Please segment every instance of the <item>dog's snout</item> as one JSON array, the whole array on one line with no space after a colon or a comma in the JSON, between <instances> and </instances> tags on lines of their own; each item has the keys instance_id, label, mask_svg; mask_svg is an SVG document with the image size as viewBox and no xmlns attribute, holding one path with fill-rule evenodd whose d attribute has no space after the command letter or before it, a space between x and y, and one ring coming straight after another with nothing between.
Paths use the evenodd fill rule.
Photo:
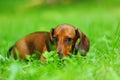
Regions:
<instances>
[{"instance_id":1,"label":"dog's snout","mask_svg":"<svg viewBox=\"0 0 120 80\"><path fill-rule=\"evenodd\" d=\"M58 45L60 46L57 46L57 53L61 53L62 49L62 45Z\"/></svg>"},{"instance_id":2,"label":"dog's snout","mask_svg":"<svg viewBox=\"0 0 120 80\"><path fill-rule=\"evenodd\" d=\"M62 57L62 53L61 48L57 48L58 57L61 58Z\"/></svg>"}]
</instances>

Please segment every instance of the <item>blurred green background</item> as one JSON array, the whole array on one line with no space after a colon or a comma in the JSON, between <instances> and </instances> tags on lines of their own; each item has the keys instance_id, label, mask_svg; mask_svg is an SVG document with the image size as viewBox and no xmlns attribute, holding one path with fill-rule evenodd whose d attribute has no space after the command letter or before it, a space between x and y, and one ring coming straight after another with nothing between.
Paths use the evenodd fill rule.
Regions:
<instances>
[{"instance_id":1,"label":"blurred green background","mask_svg":"<svg viewBox=\"0 0 120 80\"><path fill-rule=\"evenodd\" d=\"M0 66L0 80L7 80L32 79L39 80L43 79L48 80L102 80L120 80L120 26L120 0L0 0ZM36 31L49 31L54 27L58 25L65 23L71 24L78 28L87 35L90 41L90 49L87 56L84 58L85 57L80 57L80 58L76 60L70 59L70 62L65 64L64 68L60 69L59 68L57 64L58 63L50 63L46 65L40 64L41 63L35 61L27 63L19 61L15 61L7 58L6 54L10 46L12 46L16 41L17 40L23 36Z\"/></svg>"},{"instance_id":2,"label":"blurred green background","mask_svg":"<svg viewBox=\"0 0 120 80\"><path fill-rule=\"evenodd\" d=\"M120 1L118 0L18 0L1 0L0 3L0 35L1 43L0 47L2 47L6 48L6 45L9 45L7 46L14 44L15 41L22 36L35 31L50 31L51 28L57 26L55 25L66 23L71 24L82 30L91 40L91 44L95 42L93 41L99 38L99 37L110 33L107 33L111 30L115 30L111 32L115 32L116 30L116 28L119 22L120 14L120 7L119 5ZM95 33L97 35L92 35Z\"/></svg>"}]
</instances>

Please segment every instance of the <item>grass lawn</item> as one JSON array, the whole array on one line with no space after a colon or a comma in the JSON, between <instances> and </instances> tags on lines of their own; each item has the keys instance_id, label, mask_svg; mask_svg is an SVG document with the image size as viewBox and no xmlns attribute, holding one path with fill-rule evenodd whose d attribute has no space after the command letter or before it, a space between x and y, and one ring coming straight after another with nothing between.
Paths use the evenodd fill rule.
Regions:
<instances>
[{"instance_id":1,"label":"grass lawn","mask_svg":"<svg viewBox=\"0 0 120 80\"><path fill-rule=\"evenodd\" d=\"M19 11L19 10L13 13L13 12L10 13L0 14L0 80L120 80L120 7L118 6L95 5L91 5L87 4L86 5L80 4L75 4L73 5L60 5L36 7L26 11ZM54 27L59 24L64 24L62 23L66 23L74 25L87 35L90 41L90 49L87 56L85 57L78 56L78 57L69 58L65 58L65 62L60 64L57 60L53 62L49 60L44 64L40 63L40 60L35 60L27 62L21 60L17 60L9 59L6 56L8 50L10 46L12 46L15 42L17 40L21 37L30 33L37 31L50 31L51 28Z\"/></svg>"}]
</instances>

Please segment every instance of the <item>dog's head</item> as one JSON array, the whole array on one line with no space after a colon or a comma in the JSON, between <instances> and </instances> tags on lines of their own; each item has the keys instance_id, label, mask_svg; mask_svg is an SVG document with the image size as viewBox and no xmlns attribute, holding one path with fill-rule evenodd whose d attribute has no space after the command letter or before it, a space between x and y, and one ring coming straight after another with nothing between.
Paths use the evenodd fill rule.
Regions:
<instances>
[{"instance_id":1,"label":"dog's head","mask_svg":"<svg viewBox=\"0 0 120 80\"><path fill-rule=\"evenodd\" d=\"M77 30L74 26L67 24L62 24L60 25L59 25L51 30L50 35L51 39L56 45L56 50L59 56L62 57L60 56L65 56L69 54L70 52L71 51L72 51L78 38L80 38L80 34L81 34L78 29Z\"/></svg>"}]
</instances>

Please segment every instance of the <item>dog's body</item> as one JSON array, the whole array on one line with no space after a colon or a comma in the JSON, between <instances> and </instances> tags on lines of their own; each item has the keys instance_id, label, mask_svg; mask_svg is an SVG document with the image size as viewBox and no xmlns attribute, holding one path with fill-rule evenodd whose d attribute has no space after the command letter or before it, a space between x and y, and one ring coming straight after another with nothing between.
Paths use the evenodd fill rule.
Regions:
<instances>
[{"instance_id":1,"label":"dog's body","mask_svg":"<svg viewBox=\"0 0 120 80\"><path fill-rule=\"evenodd\" d=\"M51 33L47 32L34 32L36 33L32 33L18 40L13 47L9 50L9 54L7 55L12 54L13 54L16 59L17 55L16 53L18 53L18 56L23 59L25 59L25 55L31 55L36 51L40 54L38 55L40 59L43 59L45 57L41 56L42 53L46 51L50 51L50 46L53 44L51 40L50 39L50 35L49 34Z\"/></svg>"},{"instance_id":2,"label":"dog's body","mask_svg":"<svg viewBox=\"0 0 120 80\"><path fill-rule=\"evenodd\" d=\"M77 51L80 50L84 50L86 53L89 49L89 41L87 37L81 32L73 26L68 24L61 24L63 25L59 25L51 30L50 32L36 32L28 35L18 40L12 48L10 48L9 53L10 54L14 54L14 57L16 57L16 53L18 52L19 56L24 59L26 54L31 55L33 54L36 49L39 53L39 57L41 60L46 59L41 55L46 51L51 51L51 45L55 45L57 47L54 50L56 49L57 52L59 57L65 56L69 55L70 52L74 53L73 50L76 49L75 54L77 54ZM81 39L80 43L76 45L76 42L79 37ZM86 54L85 52L84 54Z\"/></svg>"}]
</instances>

